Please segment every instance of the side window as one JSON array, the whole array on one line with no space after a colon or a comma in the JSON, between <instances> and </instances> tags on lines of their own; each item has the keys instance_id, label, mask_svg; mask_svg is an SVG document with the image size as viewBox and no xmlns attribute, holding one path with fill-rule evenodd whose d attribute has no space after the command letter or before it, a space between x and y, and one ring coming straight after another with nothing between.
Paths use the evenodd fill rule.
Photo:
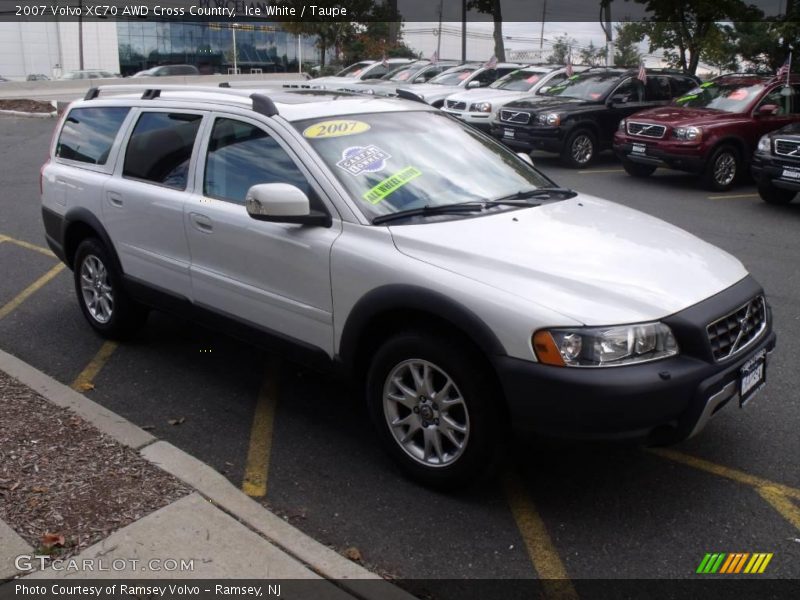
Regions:
<instances>
[{"instance_id":1,"label":"side window","mask_svg":"<svg viewBox=\"0 0 800 600\"><path fill-rule=\"evenodd\" d=\"M209 197L244 205L246 194L251 186L263 183L287 183L298 187L309 197L312 208L321 209L321 204L306 178L291 158L274 139L261 129L251 124L228 118L217 118L212 129L205 166L203 186L203 194Z\"/></svg>"},{"instance_id":2,"label":"side window","mask_svg":"<svg viewBox=\"0 0 800 600\"><path fill-rule=\"evenodd\" d=\"M629 103L630 102L641 102L643 99L644 86L640 80L635 78L629 78L620 84L612 93L610 97L619 97L621 102Z\"/></svg>"},{"instance_id":3,"label":"side window","mask_svg":"<svg viewBox=\"0 0 800 600\"><path fill-rule=\"evenodd\" d=\"M693 89L699 85L695 80L687 77L671 77L672 93L672 97L675 98L687 94L689 90Z\"/></svg>"},{"instance_id":4,"label":"side window","mask_svg":"<svg viewBox=\"0 0 800 600\"><path fill-rule=\"evenodd\" d=\"M766 94L758 104L759 107L765 105L774 105L778 107L777 111L773 114L777 116L800 113L800 86L795 85L788 88L790 93L785 92L787 88L783 85L779 85Z\"/></svg>"},{"instance_id":5,"label":"side window","mask_svg":"<svg viewBox=\"0 0 800 600\"><path fill-rule=\"evenodd\" d=\"M552 87L557 85L567 79L566 73L558 73L550 78L544 85L543 87L548 89Z\"/></svg>"},{"instance_id":6,"label":"side window","mask_svg":"<svg viewBox=\"0 0 800 600\"><path fill-rule=\"evenodd\" d=\"M196 136L202 119L202 115L177 113L145 112L140 116L128 142L123 169L123 176L155 183L181 190L186 188L188 176L188 169Z\"/></svg>"},{"instance_id":7,"label":"side window","mask_svg":"<svg viewBox=\"0 0 800 600\"><path fill-rule=\"evenodd\" d=\"M481 87L485 87L489 85L495 81L499 77L497 69L485 69L475 77L475 80L479 82Z\"/></svg>"},{"instance_id":8,"label":"side window","mask_svg":"<svg viewBox=\"0 0 800 600\"><path fill-rule=\"evenodd\" d=\"M366 78L369 79L375 79L383 77L389 70L389 66L385 67L381 65L376 66L368 72Z\"/></svg>"},{"instance_id":9,"label":"side window","mask_svg":"<svg viewBox=\"0 0 800 600\"><path fill-rule=\"evenodd\" d=\"M129 111L128 107L99 107L97 108L78 108L71 110L64 123L59 136L55 153L56 157L83 162L91 164L104 165L107 161L110 150L122 124Z\"/></svg>"},{"instance_id":10,"label":"side window","mask_svg":"<svg viewBox=\"0 0 800 600\"><path fill-rule=\"evenodd\" d=\"M647 101L667 101L671 99L672 95L669 78L661 76L648 76L645 88L645 96Z\"/></svg>"}]
</instances>

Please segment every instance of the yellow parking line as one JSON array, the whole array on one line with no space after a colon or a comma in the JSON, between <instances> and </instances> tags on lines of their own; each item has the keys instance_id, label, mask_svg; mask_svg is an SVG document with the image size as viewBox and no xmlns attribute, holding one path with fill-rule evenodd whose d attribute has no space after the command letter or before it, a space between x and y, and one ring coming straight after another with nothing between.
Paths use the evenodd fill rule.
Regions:
<instances>
[{"instance_id":1,"label":"yellow parking line","mask_svg":"<svg viewBox=\"0 0 800 600\"><path fill-rule=\"evenodd\" d=\"M47 248L43 247L20 240L4 235L0 235L0 243L4 242L8 242L19 246L28 249L35 251L55 259L55 255Z\"/></svg>"},{"instance_id":2,"label":"yellow parking line","mask_svg":"<svg viewBox=\"0 0 800 600\"><path fill-rule=\"evenodd\" d=\"M742 194L724 195L708 196L707 198L712 200L717 199L726 199L749 198L753 198L758 197L758 194L752 193L747 194Z\"/></svg>"},{"instance_id":3,"label":"yellow parking line","mask_svg":"<svg viewBox=\"0 0 800 600\"><path fill-rule=\"evenodd\" d=\"M549 600L577 600L578 596L575 590L557 551L536 508L524 490L517 477L507 473L504 477L504 485L509 505L525 544L531 561L542 582L545 596Z\"/></svg>"},{"instance_id":4,"label":"yellow parking line","mask_svg":"<svg viewBox=\"0 0 800 600\"><path fill-rule=\"evenodd\" d=\"M776 488L769 486L758 488L758 493L779 513L797 529L800 530L800 510L786 495Z\"/></svg>"},{"instance_id":5,"label":"yellow parking line","mask_svg":"<svg viewBox=\"0 0 800 600\"><path fill-rule=\"evenodd\" d=\"M590 170L579 170L578 173L581 174L610 173L623 173L625 169L592 169Z\"/></svg>"},{"instance_id":6,"label":"yellow parking line","mask_svg":"<svg viewBox=\"0 0 800 600\"><path fill-rule=\"evenodd\" d=\"M791 498L800 499L800 489L778 483L731 468L716 464L706 460L684 454L677 451L665 448L650 448L648 451L661 457L670 460L732 480L756 488L771 488L783 495Z\"/></svg>"},{"instance_id":7,"label":"yellow parking line","mask_svg":"<svg viewBox=\"0 0 800 600\"><path fill-rule=\"evenodd\" d=\"M117 342L107 341L103 343L100 349L84 369L76 378L70 386L74 389L81 392L88 391L94 388L94 380L105 365L118 346Z\"/></svg>"},{"instance_id":8,"label":"yellow parking line","mask_svg":"<svg viewBox=\"0 0 800 600\"><path fill-rule=\"evenodd\" d=\"M63 270L65 266L62 262L52 268L46 273L26 288L14 298L0 308L0 319L4 318L24 302L30 296L46 284Z\"/></svg>"},{"instance_id":9,"label":"yellow parking line","mask_svg":"<svg viewBox=\"0 0 800 600\"><path fill-rule=\"evenodd\" d=\"M278 396L278 360L271 355L267 362L266 371L258 399L252 423L250 441L242 489L249 497L266 497L273 432L273 428Z\"/></svg>"}]
</instances>

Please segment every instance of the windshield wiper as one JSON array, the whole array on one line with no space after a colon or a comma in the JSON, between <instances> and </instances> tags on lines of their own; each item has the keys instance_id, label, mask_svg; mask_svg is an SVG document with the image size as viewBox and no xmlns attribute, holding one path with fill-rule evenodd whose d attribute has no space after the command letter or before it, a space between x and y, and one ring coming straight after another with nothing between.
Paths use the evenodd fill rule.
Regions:
<instances>
[{"instance_id":1,"label":"windshield wiper","mask_svg":"<svg viewBox=\"0 0 800 600\"><path fill-rule=\"evenodd\" d=\"M530 202L532 199L557 196L564 197L564 199L573 197L577 195L575 191L567 188L553 187L544 187L527 190L521 190L516 193L494 199L488 202L491 204L501 204L531 206L536 206L540 203Z\"/></svg>"},{"instance_id":2,"label":"windshield wiper","mask_svg":"<svg viewBox=\"0 0 800 600\"><path fill-rule=\"evenodd\" d=\"M420 207L377 216L371 222L375 225L394 220L399 219L416 216L424 216L453 213L475 212L479 212L483 210L485 205L481 202L464 202L452 204L431 206L427 205Z\"/></svg>"}]
</instances>

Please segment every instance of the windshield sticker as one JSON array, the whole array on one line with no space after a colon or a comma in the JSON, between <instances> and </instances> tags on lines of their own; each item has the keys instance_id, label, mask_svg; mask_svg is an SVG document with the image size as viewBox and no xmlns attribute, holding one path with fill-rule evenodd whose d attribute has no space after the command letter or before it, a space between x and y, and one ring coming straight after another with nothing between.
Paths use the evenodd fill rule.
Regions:
<instances>
[{"instance_id":1,"label":"windshield sticker","mask_svg":"<svg viewBox=\"0 0 800 600\"><path fill-rule=\"evenodd\" d=\"M303 136L310 139L318 139L354 135L368 131L371 128L369 124L361 121L351 120L330 120L317 123L306 128L303 132Z\"/></svg>"},{"instance_id":2,"label":"windshield sticker","mask_svg":"<svg viewBox=\"0 0 800 600\"><path fill-rule=\"evenodd\" d=\"M540 76L538 75L530 75L526 80L526 82L533 84L540 80Z\"/></svg>"},{"instance_id":3,"label":"windshield sticker","mask_svg":"<svg viewBox=\"0 0 800 600\"><path fill-rule=\"evenodd\" d=\"M742 100L748 97L748 90L745 88L740 88L735 90L729 94L728 98L732 100Z\"/></svg>"},{"instance_id":4,"label":"windshield sticker","mask_svg":"<svg viewBox=\"0 0 800 600\"><path fill-rule=\"evenodd\" d=\"M600 98L602 94L598 92L590 92L589 95L591 99L598 99Z\"/></svg>"},{"instance_id":5,"label":"windshield sticker","mask_svg":"<svg viewBox=\"0 0 800 600\"><path fill-rule=\"evenodd\" d=\"M677 103L681 103L686 102L693 99L695 99L699 96L696 94L690 94L676 99L675 102Z\"/></svg>"},{"instance_id":6,"label":"windshield sticker","mask_svg":"<svg viewBox=\"0 0 800 600\"><path fill-rule=\"evenodd\" d=\"M459 74L458 79L460 80L464 80L468 78L471 74L471 72L466 72Z\"/></svg>"},{"instance_id":7,"label":"windshield sticker","mask_svg":"<svg viewBox=\"0 0 800 600\"><path fill-rule=\"evenodd\" d=\"M420 171L414 167L407 167L390 176L363 194L363 199L374 205L380 202L388 196L414 179L422 175Z\"/></svg>"},{"instance_id":8,"label":"windshield sticker","mask_svg":"<svg viewBox=\"0 0 800 600\"><path fill-rule=\"evenodd\" d=\"M706 88L715 85L715 82L714 82L708 81L710 82L705 82L700 85L700 88Z\"/></svg>"},{"instance_id":9,"label":"windshield sticker","mask_svg":"<svg viewBox=\"0 0 800 600\"><path fill-rule=\"evenodd\" d=\"M374 145L366 146L354 146L346 148L342 153L342 159L335 164L340 168L355 176L359 175L364 172L371 173L380 171L384 169L386 165L385 161L392 156Z\"/></svg>"}]
</instances>

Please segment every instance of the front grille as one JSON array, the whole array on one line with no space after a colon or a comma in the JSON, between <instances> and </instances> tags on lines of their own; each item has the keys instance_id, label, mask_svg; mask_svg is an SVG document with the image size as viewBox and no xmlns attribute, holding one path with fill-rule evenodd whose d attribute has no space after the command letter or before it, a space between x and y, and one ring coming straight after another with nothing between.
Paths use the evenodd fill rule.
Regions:
<instances>
[{"instance_id":1,"label":"front grille","mask_svg":"<svg viewBox=\"0 0 800 600\"><path fill-rule=\"evenodd\" d=\"M707 333L714 359L720 361L733 356L743 350L761 336L767 326L766 305L764 296L758 296L734 311L718 319L707 326Z\"/></svg>"},{"instance_id":2,"label":"front grille","mask_svg":"<svg viewBox=\"0 0 800 600\"><path fill-rule=\"evenodd\" d=\"M775 154L785 156L790 156L800 158L800 141L784 139L775 139Z\"/></svg>"},{"instance_id":3,"label":"front grille","mask_svg":"<svg viewBox=\"0 0 800 600\"><path fill-rule=\"evenodd\" d=\"M446 107L451 109L460 110L466 110L466 102L462 101L446 100Z\"/></svg>"},{"instance_id":4,"label":"front grille","mask_svg":"<svg viewBox=\"0 0 800 600\"><path fill-rule=\"evenodd\" d=\"M506 122L520 124L528 124L531 115L527 112L521 111L516 111L504 109L500 111L500 120Z\"/></svg>"},{"instance_id":5,"label":"front grille","mask_svg":"<svg viewBox=\"0 0 800 600\"><path fill-rule=\"evenodd\" d=\"M627 134L653 138L661 138L665 135L666 127L661 125L633 122L628 121L627 124Z\"/></svg>"}]
</instances>

